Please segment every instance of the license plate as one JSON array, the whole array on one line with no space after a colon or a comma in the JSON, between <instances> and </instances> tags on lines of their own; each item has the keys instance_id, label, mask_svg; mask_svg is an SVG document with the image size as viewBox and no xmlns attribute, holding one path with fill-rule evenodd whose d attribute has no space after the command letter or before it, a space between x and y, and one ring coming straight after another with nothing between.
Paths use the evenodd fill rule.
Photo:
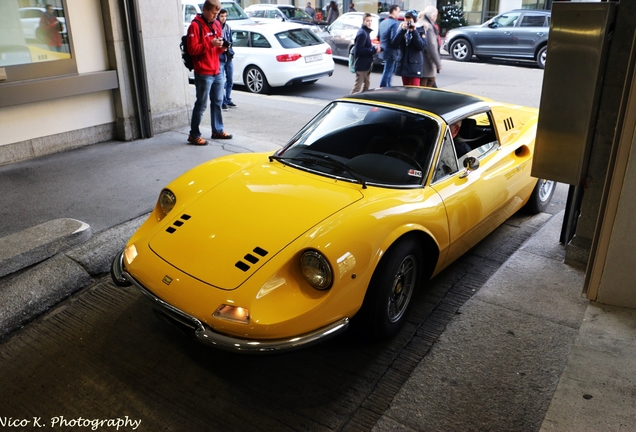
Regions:
<instances>
[{"instance_id":1,"label":"license plate","mask_svg":"<svg viewBox=\"0 0 636 432\"><path fill-rule=\"evenodd\" d=\"M322 60L322 54L318 54L316 55L306 56L305 59L306 63L318 61Z\"/></svg>"}]
</instances>

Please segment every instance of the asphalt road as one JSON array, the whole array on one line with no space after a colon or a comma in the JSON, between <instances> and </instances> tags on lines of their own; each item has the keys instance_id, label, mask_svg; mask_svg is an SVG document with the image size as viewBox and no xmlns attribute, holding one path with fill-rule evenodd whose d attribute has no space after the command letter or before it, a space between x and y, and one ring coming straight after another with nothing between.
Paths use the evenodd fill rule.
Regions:
<instances>
[{"instance_id":1,"label":"asphalt road","mask_svg":"<svg viewBox=\"0 0 636 432\"><path fill-rule=\"evenodd\" d=\"M443 68L437 79L438 87L489 97L493 100L538 108L540 101L543 70L534 66L530 63L491 60L486 63L476 59L472 62L464 63L453 61L446 57L442 59ZM275 88L272 94L298 96L320 99L331 100L350 93L354 79L344 62L336 61L334 73L332 77L320 79L314 84ZM382 68L375 66L371 76L371 88L377 87L380 82ZM401 77L393 76L392 85L401 85Z\"/></svg>"}]
</instances>

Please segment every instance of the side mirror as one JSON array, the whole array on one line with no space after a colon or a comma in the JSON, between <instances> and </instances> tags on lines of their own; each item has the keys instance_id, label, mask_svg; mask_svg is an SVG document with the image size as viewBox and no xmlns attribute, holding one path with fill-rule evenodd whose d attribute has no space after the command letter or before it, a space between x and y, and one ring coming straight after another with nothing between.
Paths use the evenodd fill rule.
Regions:
<instances>
[{"instance_id":1,"label":"side mirror","mask_svg":"<svg viewBox=\"0 0 636 432\"><path fill-rule=\"evenodd\" d=\"M465 167L465 171L460 175L460 178L466 178L470 173L471 172L476 170L479 168L480 164L478 159L474 157L466 157L463 162L463 166Z\"/></svg>"},{"instance_id":2,"label":"side mirror","mask_svg":"<svg viewBox=\"0 0 636 432\"><path fill-rule=\"evenodd\" d=\"M463 166L471 171L473 171L479 168L480 164L478 159L474 157L466 157L463 162Z\"/></svg>"}]
</instances>

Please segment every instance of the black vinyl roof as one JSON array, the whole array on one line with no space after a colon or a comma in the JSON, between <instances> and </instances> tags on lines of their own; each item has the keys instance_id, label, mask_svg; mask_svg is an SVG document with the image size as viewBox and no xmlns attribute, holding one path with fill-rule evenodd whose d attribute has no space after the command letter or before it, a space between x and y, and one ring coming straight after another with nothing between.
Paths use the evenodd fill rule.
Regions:
<instances>
[{"instance_id":1,"label":"black vinyl roof","mask_svg":"<svg viewBox=\"0 0 636 432\"><path fill-rule=\"evenodd\" d=\"M476 97L464 94L429 88L419 87L390 87L388 88L380 88L347 96L344 99L352 98L372 102L380 102L402 106L431 112L441 117L449 124L466 116L473 113L486 111L490 109L489 105L483 100Z\"/></svg>"}]
</instances>

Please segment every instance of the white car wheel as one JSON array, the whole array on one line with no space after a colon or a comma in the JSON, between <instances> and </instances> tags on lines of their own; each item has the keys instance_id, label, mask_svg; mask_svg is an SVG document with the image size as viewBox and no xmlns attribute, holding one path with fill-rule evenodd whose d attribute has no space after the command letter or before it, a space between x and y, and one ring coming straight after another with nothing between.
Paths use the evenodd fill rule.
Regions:
<instances>
[{"instance_id":1,"label":"white car wheel","mask_svg":"<svg viewBox=\"0 0 636 432\"><path fill-rule=\"evenodd\" d=\"M264 74L261 69L255 66L251 66L246 69L245 74L245 84L249 91L253 93L265 93L269 91L270 87Z\"/></svg>"}]
</instances>

